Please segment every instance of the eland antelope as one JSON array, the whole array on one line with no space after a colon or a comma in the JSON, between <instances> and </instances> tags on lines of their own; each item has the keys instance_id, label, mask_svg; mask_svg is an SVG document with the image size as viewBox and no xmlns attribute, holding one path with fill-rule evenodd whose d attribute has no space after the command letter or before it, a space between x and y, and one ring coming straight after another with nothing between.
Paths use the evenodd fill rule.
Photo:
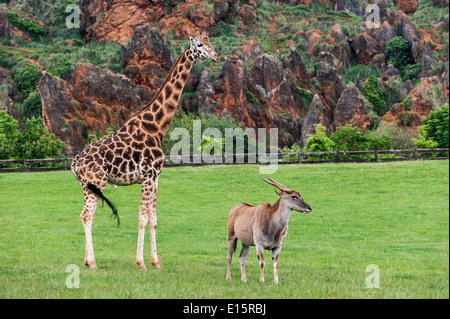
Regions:
<instances>
[{"instance_id":1,"label":"eland antelope","mask_svg":"<svg viewBox=\"0 0 450 319\"><path fill-rule=\"evenodd\" d=\"M227 259L228 263L227 280L231 280L231 266L232 256L236 249L238 239L242 242L242 250L239 257L242 281L246 281L245 262L250 246L256 246L256 250L259 261L260 271L260 282L264 282L264 268L265 264L263 254L264 250L272 250L272 256L274 272L274 283L278 284L278 261L282 245L282 241L287 233L287 226L292 210L305 213L309 213L312 209L303 199L298 192L288 188L268 177L269 181L261 177L267 183L278 188L279 192L275 190L279 197L275 204L263 203L256 206L244 203L239 204L235 206L230 210L228 218L227 229L228 255Z\"/></svg>"}]
</instances>

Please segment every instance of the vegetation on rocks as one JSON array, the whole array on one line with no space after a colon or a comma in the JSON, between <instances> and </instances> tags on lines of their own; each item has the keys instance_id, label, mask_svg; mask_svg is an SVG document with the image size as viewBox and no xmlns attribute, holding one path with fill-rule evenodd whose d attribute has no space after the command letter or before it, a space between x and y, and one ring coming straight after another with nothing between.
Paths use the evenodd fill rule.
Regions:
<instances>
[{"instance_id":1,"label":"vegetation on rocks","mask_svg":"<svg viewBox=\"0 0 450 319\"><path fill-rule=\"evenodd\" d=\"M90 137L98 138L107 134L107 129L118 128L128 115L149 101L154 91L163 81L174 60L189 44L188 38L197 27L208 30L212 44L221 58L221 62L197 61L193 68L172 127L183 117L189 122L198 118L207 123L209 118L227 118L233 127L278 127L280 147L304 146L309 134L315 132L318 123L324 125L327 138L339 130L337 119L347 119L366 136L380 134L377 127L397 127L385 130L393 142L398 136L418 137L420 120L441 105L448 93L448 11L448 7L439 6L430 0L420 1L414 10L404 12L390 0L380 2L380 28L369 28L363 15L368 1L293 1L190 1L152 2L145 6L132 7L120 1L109 1L106 7L93 6L91 1L55 0L45 1L1 1L0 13L5 19L0 25L0 101L2 106L20 122L40 115L51 123L59 120L63 114L77 113L72 117L73 123L61 122L55 136L62 139L70 147L83 147ZM99 76L114 88L107 91L90 78L84 78L85 84L73 82L82 79L82 74L73 74L90 63L99 67ZM338 103L347 84L354 84L368 105L367 110L351 103L361 103L357 98L350 103ZM80 5L80 28L66 28L65 20L69 13L64 10L70 4ZM37 86L43 69L54 79L46 82L55 87L41 87L52 95L43 97ZM46 113L46 102L62 98L62 114ZM134 108L116 97L117 87L136 104ZM102 120L101 125L89 125L94 114L82 111L88 106L95 108L96 120ZM315 95L320 96L323 106L319 111L313 99ZM169 141L170 130L164 143L166 150L177 141ZM405 112L394 111L395 105L404 102ZM122 75L131 81L132 86L120 84ZM106 107L109 113L102 119L98 112ZM143 34L147 22L153 31ZM106 76L110 70L118 77ZM90 96L78 95L89 91ZM76 143L69 139L76 135Z\"/></svg>"}]
</instances>

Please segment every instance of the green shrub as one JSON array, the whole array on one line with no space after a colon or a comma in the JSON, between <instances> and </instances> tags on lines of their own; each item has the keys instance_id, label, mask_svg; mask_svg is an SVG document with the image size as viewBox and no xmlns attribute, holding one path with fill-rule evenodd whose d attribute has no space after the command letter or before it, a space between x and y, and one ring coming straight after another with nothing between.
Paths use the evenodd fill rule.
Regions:
<instances>
[{"instance_id":1,"label":"green shrub","mask_svg":"<svg viewBox=\"0 0 450 319\"><path fill-rule=\"evenodd\" d=\"M310 152L328 152L333 150L335 144L326 134L326 127L319 123L316 127L315 131L315 135L309 133L305 142L305 151Z\"/></svg>"},{"instance_id":2,"label":"green shrub","mask_svg":"<svg viewBox=\"0 0 450 319\"><path fill-rule=\"evenodd\" d=\"M15 26L19 29L29 34L33 37L35 37L39 36L43 34L43 29L40 25L25 18L21 17L17 14L12 12L6 12L6 15L10 23Z\"/></svg>"},{"instance_id":3,"label":"green shrub","mask_svg":"<svg viewBox=\"0 0 450 319\"><path fill-rule=\"evenodd\" d=\"M51 75L63 78L75 68L75 66L64 54L60 53L55 53L57 54L52 54L51 53L49 62L48 71Z\"/></svg>"},{"instance_id":4,"label":"green shrub","mask_svg":"<svg viewBox=\"0 0 450 319\"><path fill-rule=\"evenodd\" d=\"M385 96L384 92L379 83L377 78L372 75L368 77L367 83L364 86L362 91L363 95L367 98L374 108L374 111L380 116L384 115L388 110L387 104L384 100Z\"/></svg>"},{"instance_id":5,"label":"green shrub","mask_svg":"<svg viewBox=\"0 0 450 319\"><path fill-rule=\"evenodd\" d=\"M419 126L419 137L418 139L414 138L412 139L417 148L422 149L433 149L437 147L438 147L438 142L434 141L433 139L428 137L425 127L426 126ZM431 157L435 155L431 153L423 153L425 154L420 154L421 157Z\"/></svg>"},{"instance_id":6,"label":"green shrub","mask_svg":"<svg viewBox=\"0 0 450 319\"><path fill-rule=\"evenodd\" d=\"M12 157L14 146L16 142L18 135L17 126L18 128L18 122L9 115L8 115L6 111L0 111L0 159L9 159Z\"/></svg>"},{"instance_id":7,"label":"green shrub","mask_svg":"<svg viewBox=\"0 0 450 319\"><path fill-rule=\"evenodd\" d=\"M402 70L402 79L405 80L412 80L417 79L420 72L421 72L422 67L423 66L419 63L415 64L411 64L404 66L404 68Z\"/></svg>"},{"instance_id":8,"label":"green shrub","mask_svg":"<svg viewBox=\"0 0 450 319\"><path fill-rule=\"evenodd\" d=\"M381 69L375 69L373 66L369 65L356 64L349 67L340 69L340 72L343 78L343 82L347 84L351 83L356 84L357 82L357 76L359 76L360 81L364 82L368 77L372 75L378 78L379 77L381 76Z\"/></svg>"},{"instance_id":9,"label":"green shrub","mask_svg":"<svg viewBox=\"0 0 450 319\"><path fill-rule=\"evenodd\" d=\"M445 105L435 110L430 112L427 118L423 120L424 125L424 129L427 137L437 142L437 148L449 148L449 105Z\"/></svg>"},{"instance_id":10,"label":"green shrub","mask_svg":"<svg viewBox=\"0 0 450 319\"><path fill-rule=\"evenodd\" d=\"M391 147L390 137L385 134L380 135L380 136L373 133L365 134L356 126L348 124L337 128L335 132L331 134L330 139L334 142L334 151L352 151L373 150L390 149Z\"/></svg>"},{"instance_id":11,"label":"green shrub","mask_svg":"<svg viewBox=\"0 0 450 319\"><path fill-rule=\"evenodd\" d=\"M35 90L42 73L38 66L33 64L27 64L22 68L18 68L16 74L14 78L14 82L16 83L18 89L22 94L25 99Z\"/></svg>"},{"instance_id":12,"label":"green shrub","mask_svg":"<svg viewBox=\"0 0 450 319\"><path fill-rule=\"evenodd\" d=\"M405 106L405 110L408 111L412 110L411 109L412 101L410 96L407 96L402 102Z\"/></svg>"},{"instance_id":13,"label":"green shrub","mask_svg":"<svg viewBox=\"0 0 450 319\"><path fill-rule=\"evenodd\" d=\"M388 135L390 138L392 148L396 150L401 149L414 149L415 145L412 139L414 138L418 138L418 132L416 129L408 127L404 128L399 126L395 123L388 122L386 121L382 121L374 133L378 136Z\"/></svg>"},{"instance_id":14,"label":"green shrub","mask_svg":"<svg viewBox=\"0 0 450 319\"><path fill-rule=\"evenodd\" d=\"M114 134L116 130L112 127L107 127L105 134L103 135L102 136L100 132L93 133L89 133L88 137L88 141L85 145L85 147L89 146L92 143L102 139L108 137L113 134Z\"/></svg>"},{"instance_id":15,"label":"green shrub","mask_svg":"<svg viewBox=\"0 0 450 319\"><path fill-rule=\"evenodd\" d=\"M38 118L42 116L42 105L40 93L36 91L33 91L23 103L20 110L24 119Z\"/></svg>"},{"instance_id":16,"label":"green shrub","mask_svg":"<svg viewBox=\"0 0 450 319\"><path fill-rule=\"evenodd\" d=\"M314 94L312 92L305 89L299 87L295 87L293 90L294 96L298 99L301 104L301 107L305 108L307 111L312 101L313 97Z\"/></svg>"},{"instance_id":17,"label":"green shrub","mask_svg":"<svg viewBox=\"0 0 450 319\"><path fill-rule=\"evenodd\" d=\"M407 41L400 36L397 36L390 40L386 44L386 50L385 52L386 60L392 63L396 68L400 70L407 65L411 63L411 60L409 52L409 46Z\"/></svg>"},{"instance_id":18,"label":"green shrub","mask_svg":"<svg viewBox=\"0 0 450 319\"><path fill-rule=\"evenodd\" d=\"M33 159L54 158L58 158L62 157L61 151L65 144L61 140L57 139L54 134L49 133L48 128L42 126L42 117L25 120L25 129L19 133L14 151L16 159Z\"/></svg>"}]
</instances>

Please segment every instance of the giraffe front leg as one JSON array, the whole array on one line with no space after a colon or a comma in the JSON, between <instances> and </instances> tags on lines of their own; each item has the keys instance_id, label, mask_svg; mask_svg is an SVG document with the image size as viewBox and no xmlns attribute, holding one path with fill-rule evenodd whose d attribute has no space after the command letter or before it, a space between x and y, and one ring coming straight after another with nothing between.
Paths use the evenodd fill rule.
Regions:
<instances>
[{"instance_id":1,"label":"giraffe front leg","mask_svg":"<svg viewBox=\"0 0 450 319\"><path fill-rule=\"evenodd\" d=\"M151 259L151 263L154 268L156 269L160 269L159 260L157 255L156 244L156 229L157 225L156 206L156 195L155 193L155 198L151 208L149 222L148 224L150 235Z\"/></svg>"},{"instance_id":2,"label":"giraffe front leg","mask_svg":"<svg viewBox=\"0 0 450 319\"><path fill-rule=\"evenodd\" d=\"M150 236L151 262L153 267L159 269L159 263L156 252L156 236L155 232L156 226L156 186L156 182L151 180L144 182L142 186L139 216L138 241L137 248L136 262L141 270L147 270L145 265L143 256L144 246L144 238L146 225L149 227Z\"/></svg>"}]
</instances>

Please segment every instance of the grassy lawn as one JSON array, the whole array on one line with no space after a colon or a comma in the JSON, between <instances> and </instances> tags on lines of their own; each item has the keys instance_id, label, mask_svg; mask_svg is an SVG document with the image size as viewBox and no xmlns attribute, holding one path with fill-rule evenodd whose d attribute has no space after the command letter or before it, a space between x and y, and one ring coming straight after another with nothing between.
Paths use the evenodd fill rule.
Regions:
<instances>
[{"instance_id":1,"label":"grassy lawn","mask_svg":"<svg viewBox=\"0 0 450 319\"><path fill-rule=\"evenodd\" d=\"M161 270L151 270L148 229L146 233L144 255L149 272L139 271L135 262L140 184L115 190L109 184L104 193L118 206L122 225L118 228L107 205L98 207L93 226L94 249L98 270L87 269L84 265L84 232L79 217L83 201L81 187L70 172L0 174L0 298L449 298L449 161L428 161L367 164L284 165L271 177L300 193L313 209L309 215L293 212L281 254L279 267L280 285L274 286L270 252L266 252L266 282L260 285L258 263L253 246L247 259L247 283L241 282L238 257L240 244L233 260L231 282L226 281L226 225L229 208L242 201L254 204L276 201L272 187L259 180L259 167L252 165L166 168L159 181L157 244ZM67 267L70 263L80 267L80 284L78 289L66 289ZM380 288L366 288L366 266L376 264L380 271Z\"/></svg>"}]
</instances>

